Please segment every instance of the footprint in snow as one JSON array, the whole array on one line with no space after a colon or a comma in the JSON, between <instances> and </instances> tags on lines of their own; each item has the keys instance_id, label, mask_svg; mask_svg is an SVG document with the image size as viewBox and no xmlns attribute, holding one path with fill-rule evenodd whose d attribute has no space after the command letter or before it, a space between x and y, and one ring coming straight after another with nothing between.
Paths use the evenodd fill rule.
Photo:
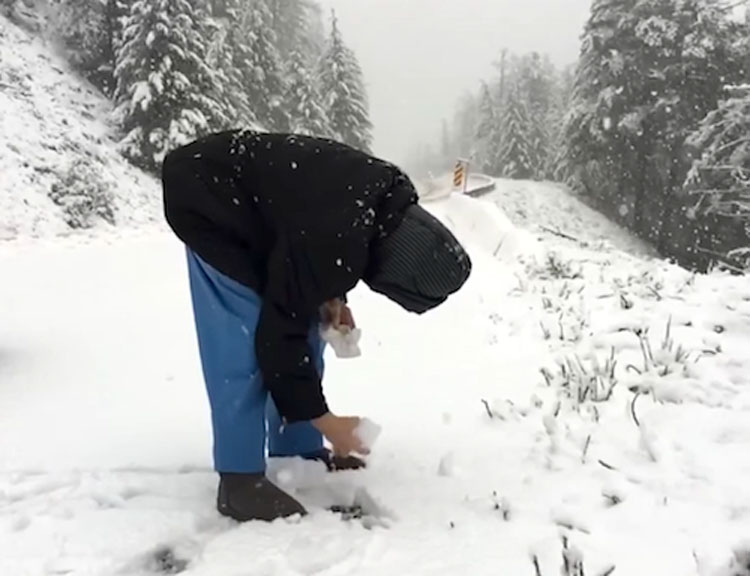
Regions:
<instances>
[{"instance_id":1,"label":"footprint in snow","mask_svg":"<svg viewBox=\"0 0 750 576\"><path fill-rule=\"evenodd\" d=\"M185 571L189 563L188 561L177 556L171 548L166 547L156 551L153 556L150 567L153 572L160 574L178 574Z\"/></svg>"},{"instance_id":2,"label":"footprint in snow","mask_svg":"<svg viewBox=\"0 0 750 576\"><path fill-rule=\"evenodd\" d=\"M165 574L179 574L183 572L188 568L190 561L186 559L181 555L177 553L173 547L169 545L161 545L138 556L123 566L119 573L123 574L138 573L154 574L158 575Z\"/></svg>"},{"instance_id":3,"label":"footprint in snow","mask_svg":"<svg viewBox=\"0 0 750 576\"><path fill-rule=\"evenodd\" d=\"M27 529L31 524L31 518L26 515L20 515L12 521L10 528L12 532L21 532Z\"/></svg>"}]
</instances>

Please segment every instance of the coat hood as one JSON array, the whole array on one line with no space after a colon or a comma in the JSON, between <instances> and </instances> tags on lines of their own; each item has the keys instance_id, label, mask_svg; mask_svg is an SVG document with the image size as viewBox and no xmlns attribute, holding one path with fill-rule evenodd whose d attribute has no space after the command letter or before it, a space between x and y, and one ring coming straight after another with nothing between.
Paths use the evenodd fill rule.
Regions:
<instances>
[{"instance_id":1,"label":"coat hood","mask_svg":"<svg viewBox=\"0 0 750 576\"><path fill-rule=\"evenodd\" d=\"M363 280L372 290L384 295L408 311L421 314L440 305L452 294L458 291L469 278L472 266L469 256L453 234L436 218L417 204L412 204L405 211L399 225L386 236L378 239L371 248L371 260Z\"/></svg>"}]
</instances>

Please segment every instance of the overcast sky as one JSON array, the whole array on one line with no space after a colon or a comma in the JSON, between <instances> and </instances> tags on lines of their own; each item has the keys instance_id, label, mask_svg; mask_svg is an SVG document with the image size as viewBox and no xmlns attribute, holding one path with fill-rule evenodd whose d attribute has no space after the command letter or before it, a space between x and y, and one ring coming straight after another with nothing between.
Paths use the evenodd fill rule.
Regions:
<instances>
[{"instance_id":1,"label":"overcast sky","mask_svg":"<svg viewBox=\"0 0 750 576\"><path fill-rule=\"evenodd\" d=\"M558 65L574 62L578 54L580 33L588 15L591 0L320 0L329 15L331 6L336 9L345 41L356 51L367 82L372 120L375 125L375 153L400 163L414 143L437 137L442 117L451 118L457 101L464 91L476 89L480 80L493 74L492 62L504 46L515 52L535 50L548 53Z\"/></svg>"}]
</instances>

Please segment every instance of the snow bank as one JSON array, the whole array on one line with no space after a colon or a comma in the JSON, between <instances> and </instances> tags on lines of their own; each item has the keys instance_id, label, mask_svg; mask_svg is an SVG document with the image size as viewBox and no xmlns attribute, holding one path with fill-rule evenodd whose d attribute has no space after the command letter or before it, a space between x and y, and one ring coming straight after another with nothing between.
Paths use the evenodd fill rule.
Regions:
<instances>
[{"instance_id":1,"label":"snow bank","mask_svg":"<svg viewBox=\"0 0 750 576\"><path fill-rule=\"evenodd\" d=\"M424 207L444 223L467 249L475 254L478 250L503 261L511 261L520 255L538 251L538 245L532 236L525 231L517 228L496 204L457 193L453 193L439 200L425 203Z\"/></svg>"},{"instance_id":2,"label":"snow bank","mask_svg":"<svg viewBox=\"0 0 750 576\"><path fill-rule=\"evenodd\" d=\"M599 251L618 250L643 257L652 257L656 255L655 251L644 242L637 238L626 229L614 223L605 216L585 204L562 185L549 182L539 182L497 179L495 191L482 197L487 201L495 203L515 225L528 230L542 238L553 240L558 243L577 241ZM576 240L564 241L560 233Z\"/></svg>"},{"instance_id":3,"label":"snow bank","mask_svg":"<svg viewBox=\"0 0 750 576\"><path fill-rule=\"evenodd\" d=\"M111 113L111 103L71 70L67 63L40 40L0 15L0 165L0 240L21 236L44 236L69 233L71 229L67 222L76 216L75 206L66 213L64 207L76 202L75 195L83 202L85 195L95 193L101 198L108 198L115 226L133 226L149 224L159 219L161 196L158 181L128 164L115 149L114 129L104 121ZM57 205L49 196L55 190L68 198ZM108 226L103 219L95 216L92 220L92 226Z\"/></svg>"}]
</instances>

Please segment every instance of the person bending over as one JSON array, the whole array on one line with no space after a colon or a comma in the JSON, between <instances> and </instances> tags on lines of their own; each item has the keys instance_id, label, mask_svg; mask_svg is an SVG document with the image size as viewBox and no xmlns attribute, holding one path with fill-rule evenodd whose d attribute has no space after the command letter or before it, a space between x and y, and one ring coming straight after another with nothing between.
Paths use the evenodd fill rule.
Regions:
<instances>
[{"instance_id":1,"label":"person bending over","mask_svg":"<svg viewBox=\"0 0 750 576\"><path fill-rule=\"evenodd\" d=\"M238 521L269 520L307 513L301 504L266 478L266 442L269 457L300 457L324 461L330 470L361 468L367 451L355 433L360 418L339 416L330 410L322 389L324 346L320 330L325 323L343 331L355 327L352 314L346 303L347 294L361 281L411 313L422 314L440 305L467 282L472 266L469 256L450 231L420 206L412 181L395 165L333 140L292 134L229 130L205 136L168 153L161 165L165 221L186 248L188 279L202 370L211 411L214 468L219 474L217 511Z\"/></svg>"}]
</instances>

